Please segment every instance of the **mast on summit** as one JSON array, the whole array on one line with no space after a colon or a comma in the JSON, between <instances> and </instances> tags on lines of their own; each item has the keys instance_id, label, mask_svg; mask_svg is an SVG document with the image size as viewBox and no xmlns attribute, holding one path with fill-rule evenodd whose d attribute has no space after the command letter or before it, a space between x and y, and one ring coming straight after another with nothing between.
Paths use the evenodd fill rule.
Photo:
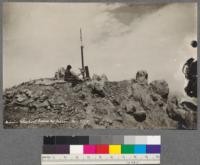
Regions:
<instances>
[{"instance_id":1,"label":"mast on summit","mask_svg":"<svg viewBox=\"0 0 200 165\"><path fill-rule=\"evenodd\" d=\"M82 70L82 75L84 80L85 78L85 72L83 72L85 70L84 61L84 55L83 48L84 50L83 41L82 34L82 30L80 27L80 34L81 48L81 60Z\"/></svg>"}]
</instances>

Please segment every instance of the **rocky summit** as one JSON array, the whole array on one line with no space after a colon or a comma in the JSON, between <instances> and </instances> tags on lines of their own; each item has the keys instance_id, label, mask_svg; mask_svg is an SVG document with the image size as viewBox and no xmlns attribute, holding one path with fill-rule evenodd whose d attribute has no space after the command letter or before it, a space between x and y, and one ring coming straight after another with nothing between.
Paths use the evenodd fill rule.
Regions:
<instances>
[{"instance_id":1,"label":"rocky summit","mask_svg":"<svg viewBox=\"0 0 200 165\"><path fill-rule=\"evenodd\" d=\"M148 75L146 71L139 71L134 79L115 82L108 81L107 77L104 75L100 76L94 75L91 80L85 81L74 86L70 83L58 78L47 78L29 81L5 90L3 95L4 105L4 128L39 128L43 127L58 128L124 128L153 129L157 128L176 129L180 126L180 120L170 112L174 112L179 108L176 101L173 101L175 96L171 97L168 83L164 80L156 80L149 83L148 80Z\"/></svg>"}]
</instances>

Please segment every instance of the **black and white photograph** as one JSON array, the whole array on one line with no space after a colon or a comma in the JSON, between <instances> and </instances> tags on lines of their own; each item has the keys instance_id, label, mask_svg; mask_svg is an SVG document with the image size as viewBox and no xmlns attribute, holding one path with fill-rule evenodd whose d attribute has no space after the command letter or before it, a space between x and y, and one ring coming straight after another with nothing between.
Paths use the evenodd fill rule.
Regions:
<instances>
[{"instance_id":1,"label":"black and white photograph","mask_svg":"<svg viewBox=\"0 0 200 165\"><path fill-rule=\"evenodd\" d=\"M197 3L166 3L144 4L122 3L83 3L79 2L57 3L46 3L4 2L3 7L3 102L4 106L3 117L4 128L45 128L118 129L197 129L197 7Z\"/></svg>"}]
</instances>

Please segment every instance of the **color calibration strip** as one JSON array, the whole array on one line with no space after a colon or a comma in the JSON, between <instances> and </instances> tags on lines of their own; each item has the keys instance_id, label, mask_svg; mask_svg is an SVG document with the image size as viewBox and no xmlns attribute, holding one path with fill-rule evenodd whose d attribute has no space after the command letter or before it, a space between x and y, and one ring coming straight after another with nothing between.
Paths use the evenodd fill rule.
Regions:
<instances>
[{"instance_id":1,"label":"color calibration strip","mask_svg":"<svg viewBox=\"0 0 200 165\"><path fill-rule=\"evenodd\" d=\"M117 144L113 145L105 144L94 144L92 145L44 145L43 148L43 154L149 154L160 154L161 150L161 145L143 145L145 144L139 145L133 145Z\"/></svg>"},{"instance_id":2,"label":"color calibration strip","mask_svg":"<svg viewBox=\"0 0 200 165\"><path fill-rule=\"evenodd\" d=\"M60 136L44 137L44 141L42 159L42 165L47 165L51 164L52 165L57 164L55 165L74 164L132 164L160 164L161 140L160 136L120 136L114 135L116 136L73 136L75 137L69 136Z\"/></svg>"}]
</instances>

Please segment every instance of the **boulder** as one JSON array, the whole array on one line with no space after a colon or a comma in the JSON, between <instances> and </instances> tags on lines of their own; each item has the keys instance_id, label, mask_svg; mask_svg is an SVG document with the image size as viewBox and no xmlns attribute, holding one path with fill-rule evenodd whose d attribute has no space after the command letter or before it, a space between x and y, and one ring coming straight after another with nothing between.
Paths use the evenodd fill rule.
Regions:
<instances>
[{"instance_id":1,"label":"boulder","mask_svg":"<svg viewBox=\"0 0 200 165\"><path fill-rule=\"evenodd\" d=\"M136 111L133 115L136 121L140 122L144 122L142 121L146 120L146 116L147 116L145 111L143 110L141 111Z\"/></svg>"},{"instance_id":2,"label":"boulder","mask_svg":"<svg viewBox=\"0 0 200 165\"><path fill-rule=\"evenodd\" d=\"M135 120L139 122L143 122L146 118L146 112L141 106L139 103L139 102L134 101L130 101L126 103L126 107L125 110L126 108L126 113L134 117Z\"/></svg>"},{"instance_id":3,"label":"boulder","mask_svg":"<svg viewBox=\"0 0 200 165\"><path fill-rule=\"evenodd\" d=\"M170 118L176 121L180 121L184 120L185 116L185 112L178 107L177 102L175 97L171 98L170 101L169 99L167 104L166 111L167 113Z\"/></svg>"},{"instance_id":4,"label":"boulder","mask_svg":"<svg viewBox=\"0 0 200 165\"><path fill-rule=\"evenodd\" d=\"M132 99L140 103L141 106L142 104L145 108L146 109L151 109L153 105L154 104L150 94L150 92L148 88L148 86L141 85L137 83L133 83L131 87L130 91L128 91L129 95L128 93L130 99Z\"/></svg>"},{"instance_id":5,"label":"boulder","mask_svg":"<svg viewBox=\"0 0 200 165\"><path fill-rule=\"evenodd\" d=\"M160 95L163 99L167 99L169 94L169 88L168 83L164 80L154 80L156 81L152 81L150 84L150 89L154 92Z\"/></svg>"},{"instance_id":6,"label":"boulder","mask_svg":"<svg viewBox=\"0 0 200 165\"><path fill-rule=\"evenodd\" d=\"M191 102L187 102L185 101L180 104L179 105L178 100L176 96L174 96L168 100L167 108L166 111L169 117L174 120L179 122L179 126L183 129L189 128L190 129L196 129L197 127L197 107Z\"/></svg>"},{"instance_id":7,"label":"boulder","mask_svg":"<svg viewBox=\"0 0 200 165\"><path fill-rule=\"evenodd\" d=\"M101 97L105 97L104 88L104 82L95 80L91 80L93 81L87 82L88 89L89 88L90 88L92 93L97 95Z\"/></svg>"},{"instance_id":8,"label":"boulder","mask_svg":"<svg viewBox=\"0 0 200 165\"><path fill-rule=\"evenodd\" d=\"M138 71L136 74L136 82L140 84L145 84L143 85L148 84L148 75L147 71L141 70L142 71Z\"/></svg>"}]
</instances>

